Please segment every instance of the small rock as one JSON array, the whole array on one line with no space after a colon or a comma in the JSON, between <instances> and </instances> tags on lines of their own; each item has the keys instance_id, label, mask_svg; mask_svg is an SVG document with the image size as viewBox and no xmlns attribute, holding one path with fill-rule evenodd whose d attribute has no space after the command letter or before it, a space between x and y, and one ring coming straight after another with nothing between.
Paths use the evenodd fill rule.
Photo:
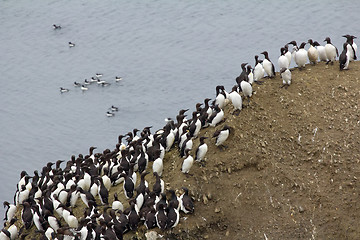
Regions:
<instances>
[{"instance_id":1,"label":"small rock","mask_svg":"<svg viewBox=\"0 0 360 240\"><path fill-rule=\"evenodd\" d=\"M215 209L215 213L219 213L221 211L219 207L216 207Z\"/></svg>"},{"instance_id":2,"label":"small rock","mask_svg":"<svg viewBox=\"0 0 360 240\"><path fill-rule=\"evenodd\" d=\"M230 175L232 171L230 167L227 169L227 170Z\"/></svg>"},{"instance_id":3,"label":"small rock","mask_svg":"<svg viewBox=\"0 0 360 240\"><path fill-rule=\"evenodd\" d=\"M225 235L227 238L230 234L229 230L228 230Z\"/></svg>"},{"instance_id":4,"label":"small rock","mask_svg":"<svg viewBox=\"0 0 360 240\"><path fill-rule=\"evenodd\" d=\"M204 175L202 176L203 180L207 182L208 180L206 176Z\"/></svg>"},{"instance_id":5,"label":"small rock","mask_svg":"<svg viewBox=\"0 0 360 240\"><path fill-rule=\"evenodd\" d=\"M208 197L207 199L206 195L203 195L203 203L206 205L208 202Z\"/></svg>"},{"instance_id":6,"label":"small rock","mask_svg":"<svg viewBox=\"0 0 360 240\"><path fill-rule=\"evenodd\" d=\"M302 213L306 210L301 206L299 206L299 212Z\"/></svg>"},{"instance_id":7,"label":"small rock","mask_svg":"<svg viewBox=\"0 0 360 240\"><path fill-rule=\"evenodd\" d=\"M149 240L154 240L158 239L158 233L155 231L148 231L150 232L146 232L145 235L146 239Z\"/></svg>"},{"instance_id":8,"label":"small rock","mask_svg":"<svg viewBox=\"0 0 360 240\"><path fill-rule=\"evenodd\" d=\"M207 197L210 201L212 199L212 195L209 191L207 194Z\"/></svg>"}]
</instances>

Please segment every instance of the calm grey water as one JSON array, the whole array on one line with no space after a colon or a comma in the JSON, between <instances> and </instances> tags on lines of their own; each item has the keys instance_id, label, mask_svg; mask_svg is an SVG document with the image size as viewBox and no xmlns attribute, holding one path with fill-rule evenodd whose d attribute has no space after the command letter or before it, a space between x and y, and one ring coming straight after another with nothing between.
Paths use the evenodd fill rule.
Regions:
<instances>
[{"instance_id":1,"label":"calm grey water","mask_svg":"<svg viewBox=\"0 0 360 240\"><path fill-rule=\"evenodd\" d=\"M54 162L59 159L68 160L72 154L87 153L90 146L97 146L100 152L106 148L114 148L117 141L117 136L133 129L152 125L156 130L164 125L164 117L175 117L180 108L193 108L197 102L202 102L205 97L214 97L216 85L223 84L228 90L234 83L242 62L254 63L254 56L267 49L273 62L277 63L280 47L291 40L306 41L311 38L322 42L329 35L340 50L344 39L340 36L347 33L359 36L358 14L360 10L359 1L315 1L311 0L295 1L238 1L234 0L220 1L171 1L159 0L141 1L137 0L111 1L75 1L57 0L50 1L0 0L0 67L1 73L0 100L0 154L1 158L0 177L0 201L12 200L21 169L32 175L34 170L40 169L49 161ZM97 72L103 73L103 79L113 83L108 87L90 86L88 91L83 93L71 84L75 81L80 82L93 76ZM121 108L114 118L107 118L105 113L112 104ZM53 23L60 24L63 28L57 31L52 30ZM71 92L60 94L59 87L69 88ZM123 76L123 82L115 83L115 76ZM76 47L69 49L68 41L76 42ZM5 215L1 208L0 216Z\"/></svg>"}]
</instances>

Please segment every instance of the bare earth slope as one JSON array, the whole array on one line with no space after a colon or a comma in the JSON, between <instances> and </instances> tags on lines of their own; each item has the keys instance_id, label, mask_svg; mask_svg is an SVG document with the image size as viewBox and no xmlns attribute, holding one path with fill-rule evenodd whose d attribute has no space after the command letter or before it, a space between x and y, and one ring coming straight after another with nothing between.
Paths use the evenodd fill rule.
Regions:
<instances>
[{"instance_id":1,"label":"bare earth slope","mask_svg":"<svg viewBox=\"0 0 360 240\"><path fill-rule=\"evenodd\" d=\"M166 238L173 239L358 239L360 235L360 205L359 201L360 185L360 115L359 111L360 87L360 62L351 62L350 70L340 72L338 64L330 65L320 63L315 66L307 65L305 70L294 69L292 73L293 83L288 89L280 88L282 82L279 76L273 79L266 79L264 85L254 85L255 93L251 99L250 105L242 110L239 116L232 115L233 109L230 103L225 110L225 122L214 128L210 127L202 130L199 136L208 136L207 142L209 147L205 166L195 163L190 172L191 176L186 176L180 171L182 162L176 147L165 155L163 179L171 189L180 189L184 186L188 187L195 200L195 213L191 215L181 214L179 225L171 231L154 230ZM225 143L226 148L220 149L214 145L215 140L211 138L215 130L222 128L225 123L233 128L230 137ZM124 239L145 239L144 234L146 230L143 225L136 233L126 233ZM127 208L121 184L111 189L109 202L113 202L113 192L117 192ZM78 216L82 216L83 206L79 198L79 207L73 211ZM152 184L155 178L150 174L145 178ZM194 142L194 149L199 145L197 138ZM231 81L235 84L235 78Z\"/></svg>"},{"instance_id":2,"label":"bare earth slope","mask_svg":"<svg viewBox=\"0 0 360 240\"><path fill-rule=\"evenodd\" d=\"M225 123L234 128L231 137L226 143L227 149L222 151L214 145L214 138L210 142L206 167L200 167L197 163L191 170L193 176L186 179L186 183L181 183L183 176L167 169L164 178L174 186L174 180L191 188L197 200L196 213L180 223L181 228L197 229L197 234L189 234L189 238L229 239L355 239L360 237L360 206L359 202L360 154L360 114L359 110L360 90L360 63L350 63L350 70L340 72L337 64L327 66L322 62L315 66L307 65L305 70L300 71L295 68L292 72L293 83L288 89L280 88L281 82L279 75L274 79L267 79L263 85L254 85L256 93L251 99L250 106L242 110L239 116L232 115L232 106L228 104ZM180 168L181 161L174 152L173 156L167 155L168 161L175 162L176 169ZM212 136L214 129L209 128L202 131L200 135ZM223 124L215 128L221 129Z\"/></svg>"}]
</instances>

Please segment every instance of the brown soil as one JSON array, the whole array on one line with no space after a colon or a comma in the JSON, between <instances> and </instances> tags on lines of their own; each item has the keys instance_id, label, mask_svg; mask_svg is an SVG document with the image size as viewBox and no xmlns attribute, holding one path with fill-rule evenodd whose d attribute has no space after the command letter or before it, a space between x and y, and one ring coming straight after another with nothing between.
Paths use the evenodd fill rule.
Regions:
<instances>
[{"instance_id":1,"label":"brown soil","mask_svg":"<svg viewBox=\"0 0 360 240\"><path fill-rule=\"evenodd\" d=\"M180 224L171 231L154 230L168 239L358 239L360 235L360 205L359 201L360 185L358 178L360 178L360 114L359 110L360 88L360 62L351 62L349 71L339 71L338 62L331 66L320 63L316 65L307 65L305 70L293 69L292 74L293 82L287 89L281 88L282 82L279 76L273 79L266 79L264 85L253 85L255 93L248 107L244 108L238 116L232 115L233 109L230 103L225 110L226 121L215 128L210 127L202 130L200 136L211 137L215 130L222 128L225 123L232 127L232 131L224 149L216 147L213 139L207 139L209 149L205 166L195 163L190 172L191 176L185 176L180 170L182 162L176 147L165 155L163 179L171 189L180 189L184 186L188 187L195 200L195 213L191 215L181 214ZM145 239L144 234L146 230L143 225L137 232L125 234L125 239ZM123 197L122 184L111 189L111 196L116 190ZM153 176L147 175L146 180L153 182ZM82 204L75 212L82 213ZM199 143L197 138L194 142L194 149Z\"/></svg>"}]
</instances>

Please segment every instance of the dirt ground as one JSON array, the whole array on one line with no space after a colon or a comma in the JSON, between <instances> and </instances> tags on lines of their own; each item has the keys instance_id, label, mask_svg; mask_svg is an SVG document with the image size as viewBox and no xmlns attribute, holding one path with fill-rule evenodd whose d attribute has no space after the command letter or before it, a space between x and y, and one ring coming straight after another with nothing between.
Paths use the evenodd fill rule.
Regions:
<instances>
[{"instance_id":1,"label":"dirt ground","mask_svg":"<svg viewBox=\"0 0 360 240\"><path fill-rule=\"evenodd\" d=\"M360 62L352 62L348 71L339 71L338 62L331 66L321 62L315 66L307 65L305 70L293 69L292 74L293 82L287 89L281 88L282 82L279 76L273 79L267 79L263 85L254 85L255 95L251 98L250 106L242 110L239 116L232 115L232 105L227 106L225 123L233 128L231 136L225 144L227 148L223 150L216 147L213 139L207 141L209 149L205 168L196 163L191 170L192 176L187 178L178 172L182 161L175 150L166 155L165 161L164 180L170 182L173 188L179 188L184 185L191 189L196 201L195 213L185 220L181 219L179 226L174 231L173 238L194 239L360 239L360 204L359 200L360 186L358 179L360 175L360 113L359 109L360 93ZM201 131L200 136L211 137L215 129L208 128ZM221 130L223 124L216 127Z\"/></svg>"},{"instance_id":2,"label":"dirt ground","mask_svg":"<svg viewBox=\"0 0 360 240\"><path fill-rule=\"evenodd\" d=\"M224 149L215 146L215 140L210 138L206 141L209 147L205 166L195 163L190 172L191 176L185 176L180 170L182 162L176 147L165 155L163 177L169 188L181 191L181 187L188 187L195 201L195 213L190 215L181 214L179 225L171 231L162 231L155 229L165 239L325 239L360 239L360 205L359 201L360 185L358 178L360 178L360 114L359 110L360 90L360 62L352 62L348 71L339 71L338 63L331 65L320 63L316 65L307 65L305 70L292 69L292 85L286 89L281 87L282 81L278 75L273 79L266 79L263 85L254 85L254 94L248 107L244 108L238 116L232 115L233 109L230 103L225 110L225 122L215 128L210 127L202 130L199 135L211 137L215 130L221 129L225 123L233 129ZM126 233L123 239L145 239L146 228L142 225L136 233ZM111 202L115 191L122 197L122 201L127 208L121 184L111 189ZM80 216L83 209L82 202L74 212ZM155 178L150 174L146 178L151 185ZM200 144L197 138L194 142L194 149Z\"/></svg>"}]
</instances>

